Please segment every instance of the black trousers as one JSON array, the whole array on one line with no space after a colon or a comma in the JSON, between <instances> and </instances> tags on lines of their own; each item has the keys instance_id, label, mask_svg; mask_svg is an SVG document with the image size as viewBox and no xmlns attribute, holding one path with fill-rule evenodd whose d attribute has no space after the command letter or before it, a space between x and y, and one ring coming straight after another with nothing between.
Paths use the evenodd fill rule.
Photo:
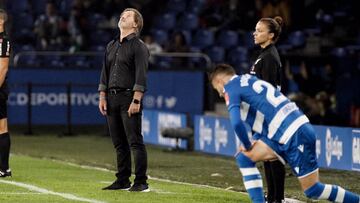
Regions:
<instances>
[{"instance_id":1,"label":"black trousers","mask_svg":"<svg viewBox=\"0 0 360 203\"><path fill-rule=\"evenodd\" d=\"M270 203L281 203L284 198L284 192L285 172L285 166L278 160L274 161L264 161L265 176L266 178L267 186L268 190L267 195L267 202Z\"/></svg>"},{"instance_id":2,"label":"black trousers","mask_svg":"<svg viewBox=\"0 0 360 203\"><path fill-rule=\"evenodd\" d=\"M117 167L118 171L116 175L118 181L124 182L128 182L131 175L131 151L134 157L135 171L135 178L134 183L140 183L138 184L146 183L147 177L146 173L147 169L147 152L143 141L143 137L141 133L141 123L142 115L141 113L133 114L129 118L127 111L132 101L133 95L132 91L124 91L113 95L108 93L107 102L107 121L111 138L116 151L117 159Z\"/></svg>"}]
</instances>

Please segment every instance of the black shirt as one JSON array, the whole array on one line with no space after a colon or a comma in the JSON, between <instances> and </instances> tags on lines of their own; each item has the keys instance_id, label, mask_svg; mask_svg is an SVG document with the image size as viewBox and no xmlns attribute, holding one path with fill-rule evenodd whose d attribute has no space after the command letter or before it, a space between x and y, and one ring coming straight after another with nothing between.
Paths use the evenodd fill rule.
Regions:
<instances>
[{"instance_id":1,"label":"black shirt","mask_svg":"<svg viewBox=\"0 0 360 203\"><path fill-rule=\"evenodd\" d=\"M131 89L134 91L139 91L144 92L146 88L146 74L148 67L148 60L150 55L148 50L145 44L134 33L127 36L120 43L119 37L116 37L115 39L108 43L105 53L104 61L100 78L99 91L105 91L112 88L116 88Z\"/></svg>"},{"instance_id":2,"label":"black shirt","mask_svg":"<svg viewBox=\"0 0 360 203\"><path fill-rule=\"evenodd\" d=\"M9 58L10 56L10 42L5 32L1 32L0 35L0 58ZM6 82L6 78L5 76L5 80L3 84L0 84L0 90L5 90L7 89Z\"/></svg>"},{"instance_id":3,"label":"black shirt","mask_svg":"<svg viewBox=\"0 0 360 203\"><path fill-rule=\"evenodd\" d=\"M258 78L266 81L270 83L275 87L280 87L281 85L281 68L282 66L278 52L276 48L273 44L271 44L266 47L262 49L260 55L259 55L250 71L250 74L256 75Z\"/></svg>"}]
</instances>

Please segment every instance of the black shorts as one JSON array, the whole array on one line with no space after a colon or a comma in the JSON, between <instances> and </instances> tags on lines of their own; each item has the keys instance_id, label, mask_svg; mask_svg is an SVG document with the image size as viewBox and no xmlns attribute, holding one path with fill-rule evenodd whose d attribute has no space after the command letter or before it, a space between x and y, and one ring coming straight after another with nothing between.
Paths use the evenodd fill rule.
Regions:
<instances>
[{"instance_id":1,"label":"black shorts","mask_svg":"<svg viewBox=\"0 0 360 203\"><path fill-rule=\"evenodd\" d=\"M1 89L0 90L0 119L7 118L7 101L8 95L7 91L5 91Z\"/></svg>"}]
</instances>

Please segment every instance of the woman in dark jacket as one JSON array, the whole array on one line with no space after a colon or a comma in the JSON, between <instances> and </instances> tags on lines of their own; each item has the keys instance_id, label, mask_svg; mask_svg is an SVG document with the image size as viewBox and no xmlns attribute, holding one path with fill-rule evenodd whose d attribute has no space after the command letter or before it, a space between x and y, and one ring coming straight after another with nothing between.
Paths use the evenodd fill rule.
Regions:
<instances>
[{"instance_id":1,"label":"woman in dark jacket","mask_svg":"<svg viewBox=\"0 0 360 203\"><path fill-rule=\"evenodd\" d=\"M264 18L260 19L256 25L255 32L253 33L254 39L254 44L261 46L261 52L250 71L251 74L255 75L259 78L268 82L272 84L274 87L281 88L281 67L282 67L279 55L277 50L274 44L275 44L278 39L281 32L282 23L283 21L281 17L278 16L274 18ZM281 203L284 199L284 191L285 171L284 164L277 160L272 161L265 161L264 163L265 173L268 191L267 192L267 203Z\"/></svg>"}]
</instances>

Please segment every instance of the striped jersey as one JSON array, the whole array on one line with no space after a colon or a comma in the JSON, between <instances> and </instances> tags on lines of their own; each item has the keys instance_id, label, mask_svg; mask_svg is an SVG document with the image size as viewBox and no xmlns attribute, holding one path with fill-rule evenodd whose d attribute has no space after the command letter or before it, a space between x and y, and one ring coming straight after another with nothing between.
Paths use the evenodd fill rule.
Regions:
<instances>
[{"instance_id":1,"label":"striped jersey","mask_svg":"<svg viewBox=\"0 0 360 203\"><path fill-rule=\"evenodd\" d=\"M294 102L292 102L271 84L252 75L249 74L239 75L235 75L225 86L225 98L230 115L230 119L234 127L237 134L243 143L248 142L246 134L246 132L242 132L237 127L243 121L250 125L253 131L257 133L281 144L287 144L295 132L304 124L309 122L308 118L301 112Z\"/></svg>"},{"instance_id":2,"label":"striped jersey","mask_svg":"<svg viewBox=\"0 0 360 203\"><path fill-rule=\"evenodd\" d=\"M9 57L10 55L10 42L8 38L3 31L1 34L0 32L0 57Z\"/></svg>"},{"instance_id":3,"label":"striped jersey","mask_svg":"<svg viewBox=\"0 0 360 203\"><path fill-rule=\"evenodd\" d=\"M0 58L9 58L10 56L10 42L5 32L1 32L0 35ZM0 91L6 90L7 92L7 86L6 82L7 78L5 75L5 80L2 85L1 83L0 86Z\"/></svg>"}]
</instances>

